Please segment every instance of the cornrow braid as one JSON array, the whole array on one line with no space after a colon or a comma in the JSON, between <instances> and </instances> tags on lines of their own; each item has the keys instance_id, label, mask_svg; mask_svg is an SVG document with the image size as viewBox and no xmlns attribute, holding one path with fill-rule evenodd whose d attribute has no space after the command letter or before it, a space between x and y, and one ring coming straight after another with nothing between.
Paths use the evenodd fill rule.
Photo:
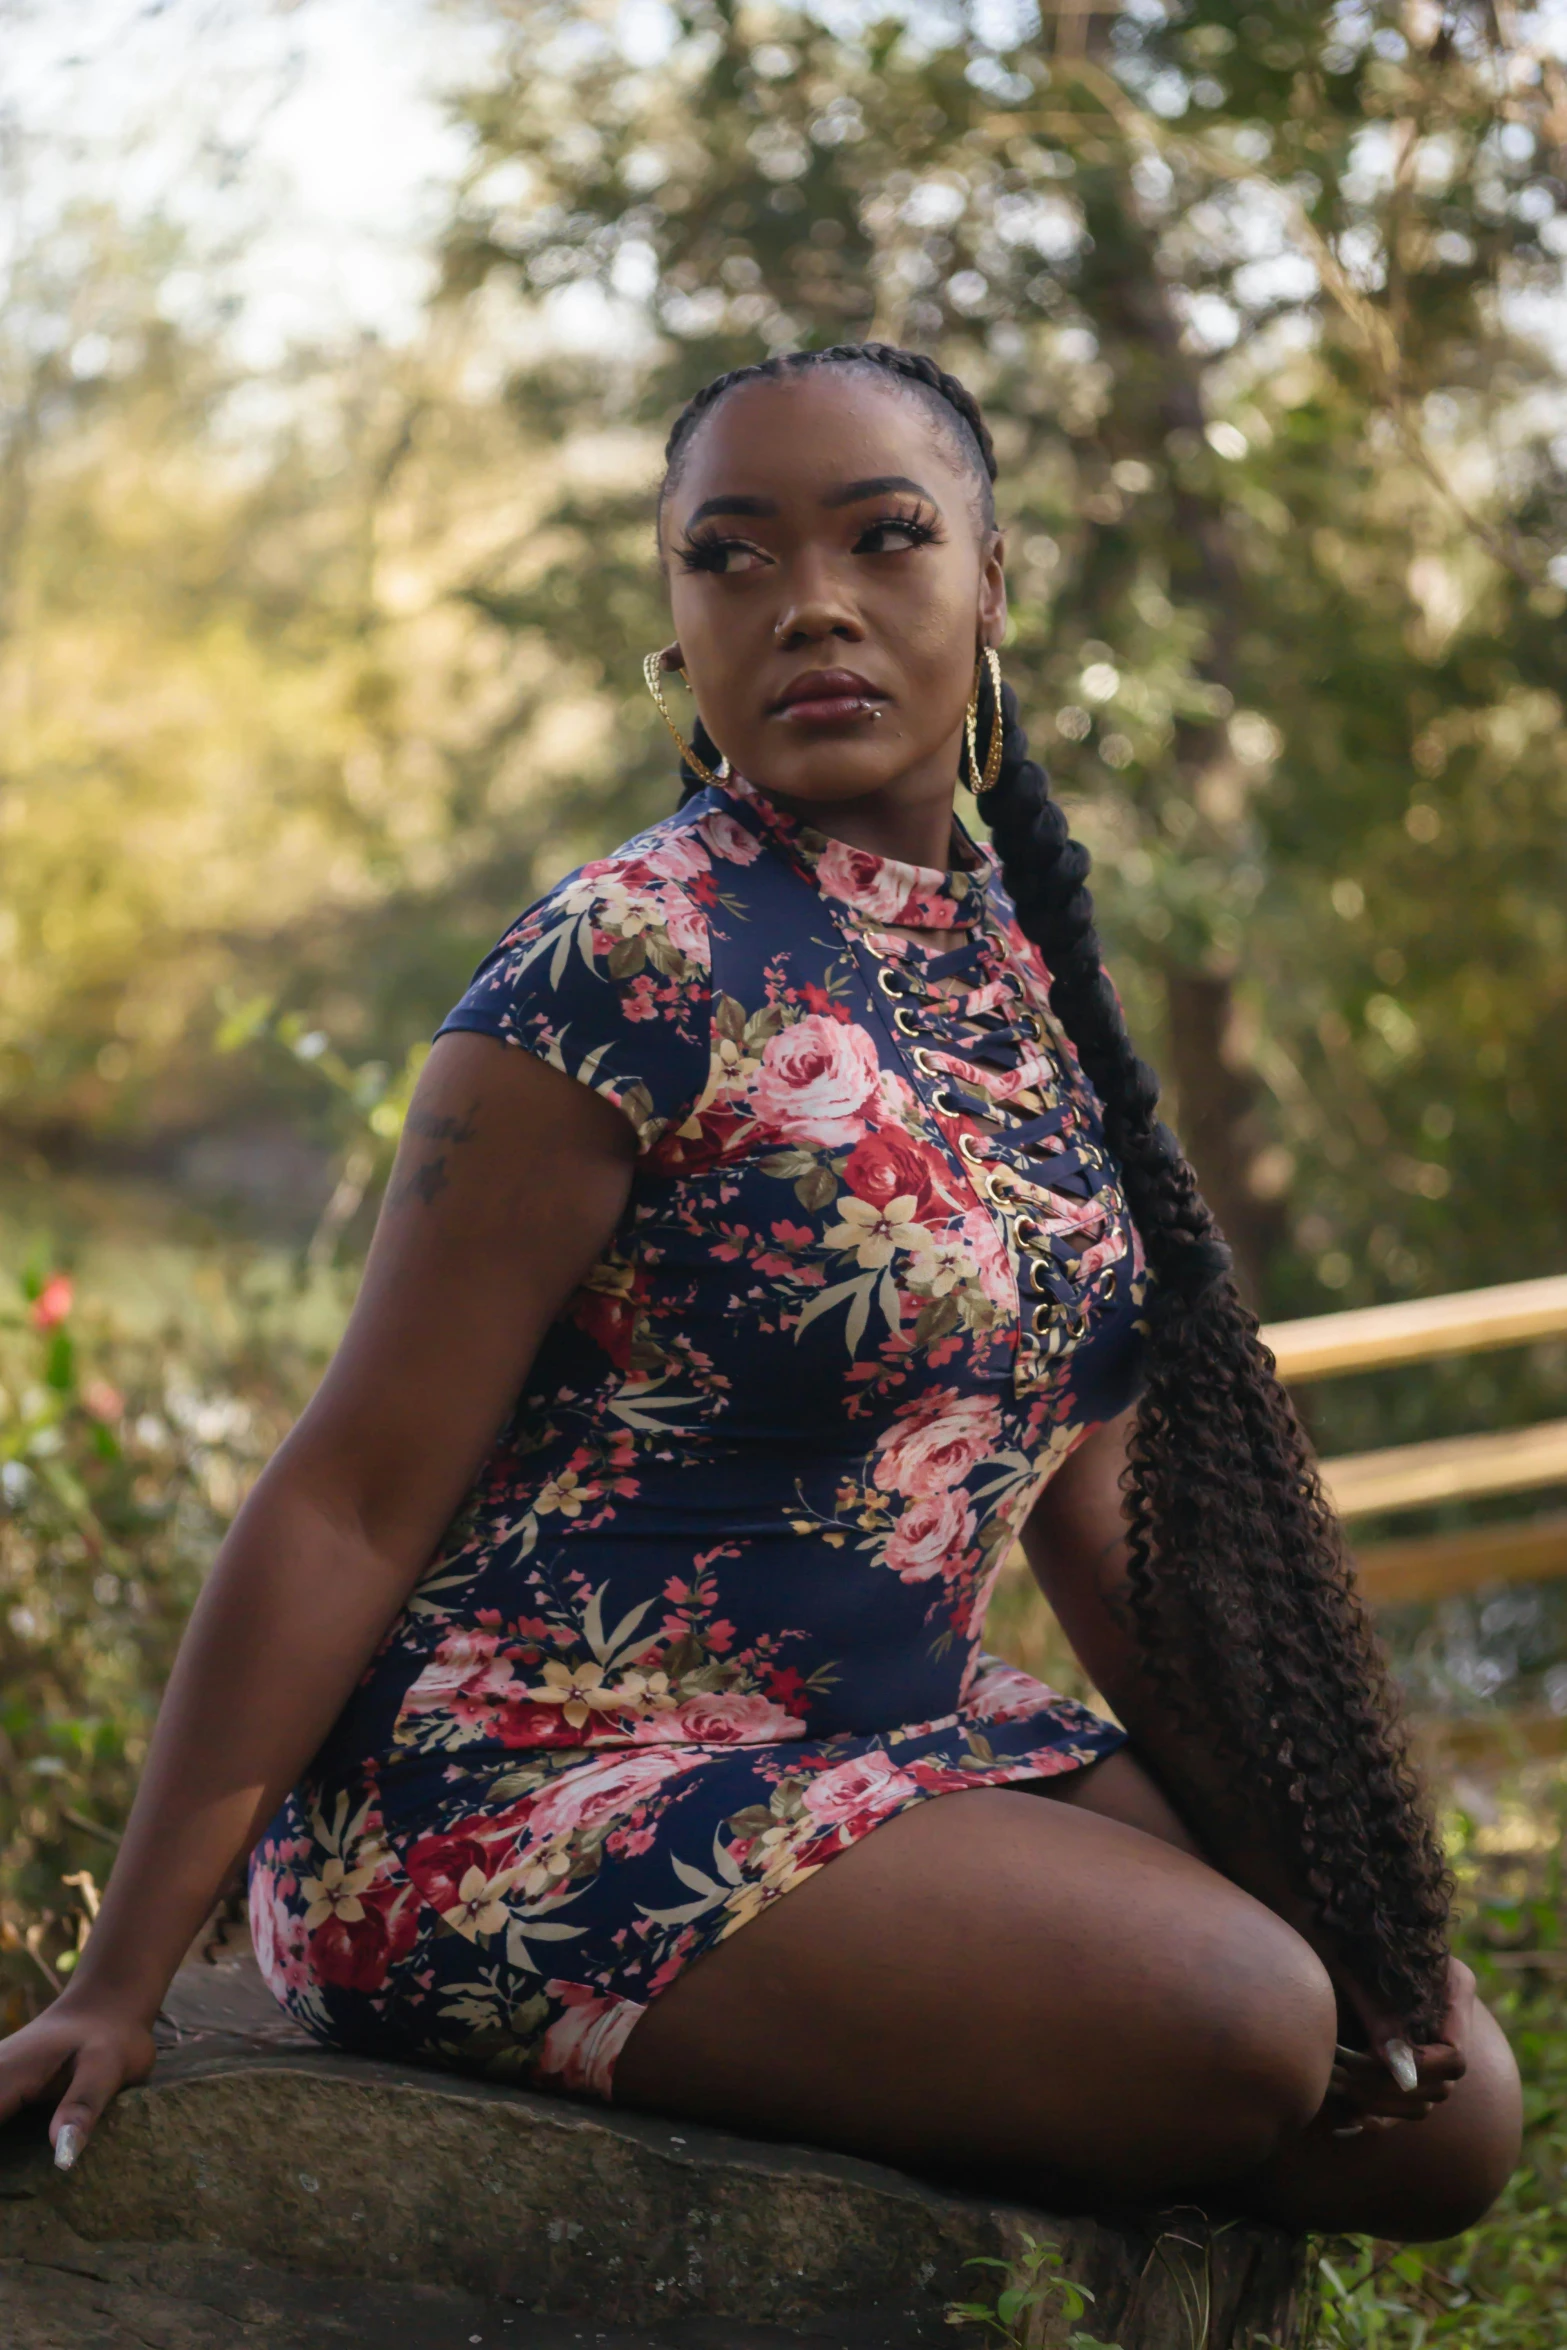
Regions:
<instances>
[{"instance_id":1,"label":"cornrow braid","mask_svg":"<svg viewBox=\"0 0 1567 2350\"><path fill-rule=\"evenodd\" d=\"M700 422L730 393L752 382L777 382L823 367L857 367L899 379L923 399L945 431L959 443L965 457L982 479L985 523L994 521L989 493L998 473L993 441L978 403L962 383L925 354L875 342L782 354L728 371L701 388L677 415L666 442L664 479L659 498L660 507L679 476L685 452Z\"/></svg>"},{"instance_id":2,"label":"cornrow braid","mask_svg":"<svg viewBox=\"0 0 1567 2350\"><path fill-rule=\"evenodd\" d=\"M1303 1430L1232 1277L1230 1254L1173 1134L1158 1118L1159 1080L1135 1052L1103 962L1088 885L1090 863L1031 755L1013 691L1003 689L1001 771L983 806L1018 920L1050 972L1050 1000L1095 1090L1150 1270L1145 1370L1127 1472L1130 1611L1149 1676L1176 1718L1216 1734L1266 1800L1282 1853L1356 1977L1422 2037L1436 2034L1445 2007L1449 1882L1409 1757L1396 1694L1355 1586L1341 1528L1329 1506ZM685 406L668 435L666 493L701 420L736 387L829 365L873 369L910 387L955 437L979 480L986 523L997 466L991 437L974 396L928 356L873 342L781 356L717 377ZM720 756L699 724L694 747L710 768ZM981 736L997 716L984 681ZM683 765L687 792L701 780Z\"/></svg>"}]
</instances>

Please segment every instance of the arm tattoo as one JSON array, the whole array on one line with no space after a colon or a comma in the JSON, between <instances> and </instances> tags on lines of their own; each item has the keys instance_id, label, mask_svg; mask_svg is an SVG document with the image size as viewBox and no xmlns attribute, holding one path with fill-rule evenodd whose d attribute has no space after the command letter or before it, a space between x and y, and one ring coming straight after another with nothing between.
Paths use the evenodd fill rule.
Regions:
<instances>
[{"instance_id":1,"label":"arm tattoo","mask_svg":"<svg viewBox=\"0 0 1567 2350\"><path fill-rule=\"evenodd\" d=\"M409 1110L406 1123L410 1130L429 1140L461 1144L473 1139L477 1125L477 1103L473 1103L464 1119L439 1116L417 1109Z\"/></svg>"},{"instance_id":2,"label":"arm tattoo","mask_svg":"<svg viewBox=\"0 0 1567 2350\"><path fill-rule=\"evenodd\" d=\"M413 1197L430 1206L449 1185L451 1179L447 1171L448 1146L457 1147L473 1139L477 1129L477 1103L473 1104L463 1118L436 1115L422 1110L410 1110L406 1122L407 1130L443 1147L408 1172L392 1190L389 1204L398 1205Z\"/></svg>"}]
</instances>

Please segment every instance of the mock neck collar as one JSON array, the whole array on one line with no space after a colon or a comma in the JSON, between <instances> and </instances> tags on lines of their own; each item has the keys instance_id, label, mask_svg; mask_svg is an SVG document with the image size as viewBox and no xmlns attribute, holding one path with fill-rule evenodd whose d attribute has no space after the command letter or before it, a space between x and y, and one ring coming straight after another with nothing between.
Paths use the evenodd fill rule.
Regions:
<instances>
[{"instance_id":1,"label":"mock neck collar","mask_svg":"<svg viewBox=\"0 0 1567 2350\"><path fill-rule=\"evenodd\" d=\"M831 837L783 810L769 795L732 770L712 789L804 869L823 895L837 902L862 924L912 930L955 931L976 928L984 912L989 863L954 818L953 846L973 859L972 865L944 870L903 862Z\"/></svg>"}]
</instances>

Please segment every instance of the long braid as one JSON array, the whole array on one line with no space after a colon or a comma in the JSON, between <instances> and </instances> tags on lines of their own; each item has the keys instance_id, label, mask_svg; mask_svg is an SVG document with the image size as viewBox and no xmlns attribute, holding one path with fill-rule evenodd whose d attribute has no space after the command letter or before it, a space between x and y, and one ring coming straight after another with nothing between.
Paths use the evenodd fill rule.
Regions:
<instances>
[{"instance_id":1,"label":"long braid","mask_svg":"<svg viewBox=\"0 0 1567 2350\"><path fill-rule=\"evenodd\" d=\"M1173 1711L1188 1720L1222 1728L1235 1759L1258 1776L1320 1914L1350 1962L1397 2011L1436 2031L1444 1999L1448 1884L1399 1727L1397 1699L1354 1583L1343 1540L1298 1419L1229 1272L1229 1254L1173 1134L1157 1119L1158 1079L1135 1052L1101 957L1087 882L1090 861L1030 755L1011 688L1005 689L1002 771L984 806L1019 922L1052 973L1051 1001L1103 1106L1105 1128L1151 1268L1145 1382L1129 1454L1129 1596L1147 1672Z\"/></svg>"},{"instance_id":2,"label":"long braid","mask_svg":"<svg viewBox=\"0 0 1567 2350\"><path fill-rule=\"evenodd\" d=\"M1011 688L1002 693L1003 754L998 780L983 805L1018 920L1050 971L1050 1000L1102 1105L1105 1129L1150 1266L1144 1385L1132 1438L1127 1483L1129 1605L1147 1673L1178 1719L1215 1731L1264 1797L1284 1854L1353 1971L1420 2035L1436 2032L1444 2009L1449 1884L1407 1751L1396 1694L1354 1583L1341 1528L1325 1496L1304 1432L1231 1276L1229 1252L1174 1136L1158 1118L1159 1080L1135 1052L1103 962L1087 883L1090 864L1031 754ZM872 343L787 355L715 379L681 412L668 439L666 489L700 420L730 389L828 364L874 368L904 381L954 425L988 493L998 470L991 438L973 395L926 355ZM718 755L701 731L696 749L710 766ZM982 740L995 713L980 710Z\"/></svg>"}]
</instances>

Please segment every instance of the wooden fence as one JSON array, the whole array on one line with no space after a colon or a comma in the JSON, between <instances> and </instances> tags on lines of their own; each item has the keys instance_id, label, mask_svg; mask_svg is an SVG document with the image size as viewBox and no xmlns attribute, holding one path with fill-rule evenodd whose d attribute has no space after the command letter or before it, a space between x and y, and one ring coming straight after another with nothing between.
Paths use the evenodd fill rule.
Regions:
<instances>
[{"instance_id":1,"label":"wooden fence","mask_svg":"<svg viewBox=\"0 0 1567 2350\"><path fill-rule=\"evenodd\" d=\"M1567 1275L1393 1305L1338 1313L1269 1326L1262 1332L1287 1386L1329 1377L1567 1336ZM1340 1513L1349 1521L1438 1503L1567 1486L1567 1419L1528 1428L1424 1442L1324 1461L1324 1480ZM1433 1599L1498 1581L1544 1580L1567 1575L1567 1513L1558 1511L1525 1521L1377 1544L1357 1552L1362 1586L1377 1605Z\"/></svg>"}]
</instances>

